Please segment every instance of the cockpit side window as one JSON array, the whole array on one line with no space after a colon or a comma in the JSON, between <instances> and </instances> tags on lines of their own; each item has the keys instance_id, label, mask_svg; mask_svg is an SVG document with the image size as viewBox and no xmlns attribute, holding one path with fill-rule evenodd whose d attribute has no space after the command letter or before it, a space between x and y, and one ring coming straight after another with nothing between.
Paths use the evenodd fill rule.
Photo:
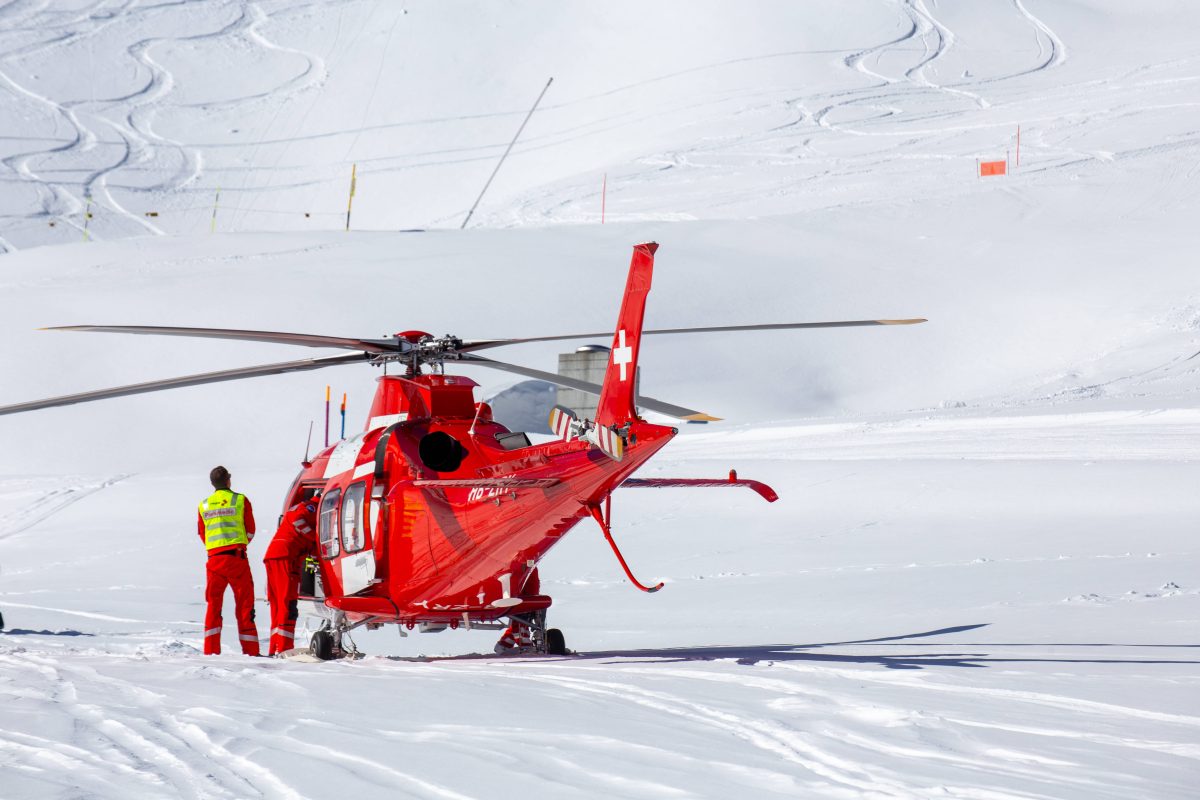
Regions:
<instances>
[{"instance_id":1,"label":"cockpit side window","mask_svg":"<svg viewBox=\"0 0 1200 800\"><path fill-rule=\"evenodd\" d=\"M325 559L331 559L337 557L340 551L338 532L338 513L339 501L342 493L340 489L334 489L323 496L319 512L319 530L320 556Z\"/></svg>"},{"instance_id":2,"label":"cockpit side window","mask_svg":"<svg viewBox=\"0 0 1200 800\"><path fill-rule=\"evenodd\" d=\"M346 552L351 553L362 550L365 544L365 511L364 507L365 491L365 482L359 482L352 485L347 489L341 510L341 524L342 528L341 543Z\"/></svg>"}]
</instances>

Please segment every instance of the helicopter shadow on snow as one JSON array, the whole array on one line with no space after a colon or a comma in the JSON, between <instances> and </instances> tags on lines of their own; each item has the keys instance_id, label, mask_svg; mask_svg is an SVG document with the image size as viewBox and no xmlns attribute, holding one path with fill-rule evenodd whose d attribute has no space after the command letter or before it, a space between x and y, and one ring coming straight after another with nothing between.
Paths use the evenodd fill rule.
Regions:
<instances>
[{"instance_id":1,"label":"helicopter shadow on snow","mask_svg":"<svg viewBox=\"0 0 1200 800\"><path fill-rule=\"evenodd\" d=\"M746 666L785 662L872 664L890 669L963 668L984 668L995 665L1022 663L1071 663L1152 665L1157 664L1200 664L1200 660L1171 659L1075 657L1068 653L1046 653L1047 650L1077 648L1125 648L1129 649L1158 648L1200 648L1200 644L1152 644L1023 642L916 642L910 641L973 631L988 627L990 622L949 627L907 634L838 642L733 646L712 646L583 652L554 659L567 663L581 661L609 661L614 664L649 663L653 664L727 660ZM821 652L828 648L861 647L897 648L898 652L858 653L846 652ZM484 655L469 655L444 658L421 658L420 661L448 661L498 658ZM1013 653L994 654L984 649L1017 650ZM911 652L918 648L940 648L935 652ZM536 657L537 663L547 663L547 656ZM1026 655L1020 652L1022 648L1037 651Z\"/></svg>"},{"instance_id":2,"label":"helicopter shadow on snow","mask_svg":"<svg viewBox=\"0 0 1200 800\"><path fill-rule=\"evenodd\" d=\"M1143 644L1023 642L912 642L907 640L928 638L977 630L987 627L990 622L949 627L915 633L858 640L794 645L718 646L582 653L575 658L598 659L620 659L622 663L635 663L639 660L649 663L732 660L741 665L751 666L763 663L793 662L871 664L891 669L922 669L934 667L983 668L994 665L1021 663L1075 663L1152 665L1157 664L1200 664L1200 660L1169 659L1074 657L1070 654L1046 653L1049 649L1068 648L1200 648L1194 644L1147 645ZM860 653L820 652L826 648L865 646L903 649L898 652ZM1019 651L1014 653L994 654L983 650L992 648ZM940 648L935 652L910 652L917 648ZM1020 652L1021 648L1038 651L1027 655Z\"/></svg>"}]
</instances>

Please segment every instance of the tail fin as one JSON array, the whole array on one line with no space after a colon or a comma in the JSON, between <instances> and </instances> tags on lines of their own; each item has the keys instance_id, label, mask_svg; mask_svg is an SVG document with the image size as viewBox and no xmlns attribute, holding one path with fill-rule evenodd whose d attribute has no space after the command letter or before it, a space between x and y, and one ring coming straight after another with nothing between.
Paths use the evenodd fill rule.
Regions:
<instances>
[{"instance_id":1,"label":"tail fin","mask_svg":"<svg viewBox=\"0 0 1200 800\"><path fill-rule=\"evenodd\" d=\"M596 412L596 423L600 426L622 425L636 417L635 398L636 373L646 298L651 286L654 255L658 247L656 242L635 245L623 300L611 349L610 358Z\"/></svg>"}]
</instances>

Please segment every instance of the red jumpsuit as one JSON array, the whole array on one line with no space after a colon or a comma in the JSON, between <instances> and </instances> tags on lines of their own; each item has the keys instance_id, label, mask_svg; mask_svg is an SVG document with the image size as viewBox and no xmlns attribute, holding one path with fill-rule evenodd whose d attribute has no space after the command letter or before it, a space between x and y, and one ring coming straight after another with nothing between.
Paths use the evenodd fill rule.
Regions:
<instances>
[{"instance_id":1,"label":"red jumpsuit","mask_svg":"<svg viewBox=\"0 0 1200 800\"><path fill-rule=\"evenodd\" d=\"M285 513L264 557L268 584L267 592L271 610L271 629L269 654L274 655L290 649L294 646L295 627L298 615L297 601L300 581L305 559L316 554L316 520L318 501L314 498L293 506Z\"/></svg>"},{"instance_id":2,"label":"red jumpsuit","mask_svg":"<svg viewBox=\"0 0 1200 800\"><path fill-rule=\"evenodd\" d=\"M229 545L208 550L206 593L207 607L205 620L204 647L205 655L221 653L222 608L224 593L227 586L233 589L240 644L244 655L260 656L260 646L255 622L253 582L245 545ZM255 532L255 524L250 500L244 497L244 522L248 539L252 540ZM198 536L205 542L205 524L198 512L197 517Z\"/></svg>"}]
</instances>

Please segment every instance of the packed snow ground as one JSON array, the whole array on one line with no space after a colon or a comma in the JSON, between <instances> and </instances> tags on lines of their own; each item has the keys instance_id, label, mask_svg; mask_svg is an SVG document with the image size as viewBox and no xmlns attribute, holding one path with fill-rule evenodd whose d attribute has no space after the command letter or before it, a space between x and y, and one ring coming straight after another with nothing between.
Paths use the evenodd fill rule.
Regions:
<instances>
[{"instance_id":1,"label":"packed snow ground","mask_svg":"<svg viewBox=\"0 0 1200 800\"><path fill-rule=\"evenodd\" d=\"M534 792L558 796L1187 797L1200 753L1195 620L1200 607L1195 539L1196 413L1168 422L1151 415L1083 415L996 435L996 420L848 426L841 434L753 428L691 437L651 466L653 475L714 475L732 465L779 488L784 497L773 507L747 494L623 492L615 502L619 535L638 572L669 585L651 598L626 584L597 532L581 527L544 563L545 585L557 600L553 614L581 655L569 658L419 657L488 651L495 633L458 631L401 640L393 629L354 637L369 656L358 662L311 664L198 655L203 573L186 514L198 490L194 474L9 479L3 483L4 609L12 629L1 639L7 796L326 796L332 791L370 796L489 797ZM242 485L264 503L290 475L257 472ZM1061 446L1071 439L1092 452L1066 459Z\"/></svg>"},{"instance_id":2,"label":"packed snow ground","mask_svg":"<svg viewBox=\"0 0 1200 800\"><path fill-rule=\"evenodd\" d=\"M604 330L613 322L632 242L662 242L646 324L657 327L811 319L929 316L922 327L654 339L643 350L643 392L728 418L718 426L687 426L645 476L753 476L779 490L778 504L727 491L621 492L615 500L616 534L637 573L669 584L653 597L632 590L597 532L582 525L543 562L543 581L574 658L489 658L494 632L356 635L364 659L319 665L239 657L228 626L225 656L200 656L203 562L192 519L212 464L227 463L268 533L328 383L350 395L350 430L360 426L376 373L354 366L0 418L0 797L738 797L1191 798L1200 761L1200 498L1200 296L1195 267L1200 88L1191 3L869 2L814 4L515 4L15 2L0 6L0 249L0 403L313 354L269 345L36 332L38 326L87 323L228 326L374 337L412 328L483 338ZM556 81L467 232L452 231L548 76ZM975 159L1014 150L1021 124L1021 167L1006 179L975 179ZM502 357L550 370L559 347L528 345ZM341 232L350 164L359 166L353 234ZM599 187L608 174L607 224L599 227ZM470 371L491 392L507 377ZM218 236L208 233L219 185Z\"/></svg>"}]
</instances>

